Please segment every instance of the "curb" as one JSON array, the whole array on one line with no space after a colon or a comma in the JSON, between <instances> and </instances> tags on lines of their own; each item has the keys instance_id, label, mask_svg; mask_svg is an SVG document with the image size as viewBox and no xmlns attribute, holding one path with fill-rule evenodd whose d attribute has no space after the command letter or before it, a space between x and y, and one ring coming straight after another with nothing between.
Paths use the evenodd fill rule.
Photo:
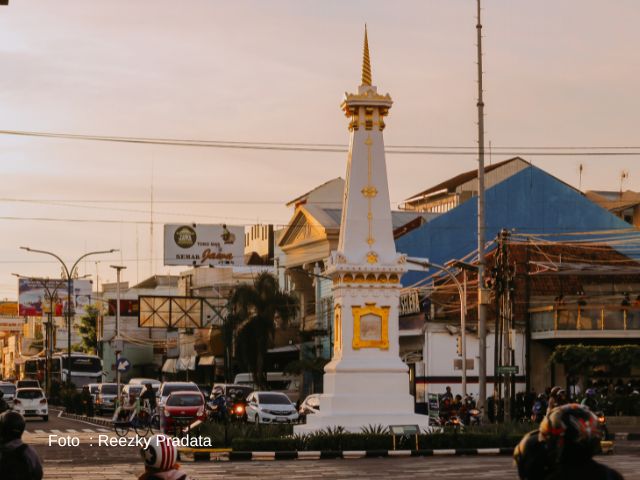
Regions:
<instances>
[{"instance_id":1,"label":"curb","mask_svg":"<svg viewBox=\"0 0 640 480\"><path fill-rule=\"evenodd\" d=\"M113 427L113 423L109 420L81 415L67 413L63 411L61 414L61 417L71 418L70 419L83 421L85 422L107 427Z\"/></svg>"},{"instance_id":2,"label":"curb","mask_svg":"<svg viewBox=\"0 0 640 480\"><path fill-rule=\"evenodd\" d=\"M614 434L615 436L615 440L619 440L636 441L640 440L640 433L633 433L619 432Z\"/></svg>"},{"instance_id":3,"label":"curb","mask_svg":"<svg viewBox=\"0 0 640 480\"><path fill-rule=\"evenodd\" d=\"M214 460L224 459L231 461L265 461L288 460L354 459L392 457L417 457L440 456L485 455L512 455L514 449L510 447L501 447L499 448L468 448L446 449L402 450L377 450L355 451L269 451L261 451L245 452L241 451L221 452L214 456ZM202 461L212 461L212 455L208 452L198 452L193 452L195 462Z\"/></svg>"}]
</instances>

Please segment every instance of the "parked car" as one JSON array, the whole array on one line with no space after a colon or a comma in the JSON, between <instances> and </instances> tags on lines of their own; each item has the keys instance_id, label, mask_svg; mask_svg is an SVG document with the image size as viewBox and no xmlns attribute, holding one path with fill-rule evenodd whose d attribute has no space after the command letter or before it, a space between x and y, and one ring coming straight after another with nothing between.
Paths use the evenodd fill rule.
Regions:
<instances>
[{"instance_id":1,"label":"parked car","mask_svg":"<svg viewBox=\"0 0 640 480\"><path fill-rule=\"evenodd\" d=\"M284 393L276 392L257 391L250 394L247 399L246 413L247 421L255 423L288 423L297 422L299 415L294 405Z\"/></svg>"},{"instance_id":2,"label":"parked car","mask_svg":"<svg viewBox=\"0 0 640 480\"><path fill-rule=\"evenodd\" d=\"M187 391L201 393L197 385L193 382L163 382L160 387L158 392L159 402L160 405L164 405L169 395L174 392L179 391Z\"/></svg>"},{"instance_id":3,"label":"parked car","mask_svg":"<svg viewBox=\"0 0 640 480\"><path fill-rule=\"evenodd\" d=\"M16 383L16 387L17 389L26 388L40 388L40 385L38 380L34 379L21 379L23 380L18 380Z\"/></svg>"},{"instance_id":4,"label":"parked car","mask_svg":"<svg viewBox=\"0 0 640 480\"><path fill-rule=\"evenodd\" d=\"M113 412L115 409L115 405L117 398L117 383L101 383L96 394L95 406L95 410L98 415L102 415L106 412Z\"/></svg>"},{"instance_id":5,"label":"parked car","mask_svg":"<svg viewBox=\"0 0 640 480\"><path fill-rule=\"evenodd\" d=\"M122 392L123 404L128 405L133 405L139 397L145 387L143 385L135 384L128 384L123 387Z\"/></svg>"},{"instance_id":6,"label":"parked car","mask_svg":"<svg viewBox=\"0 0 640 480\"><path fill-rule=\"evenodd\" d=\"M311 394L306 397L304 401L300 405L298 411L301 420L306 420L307 415L312 414L319 412L320 408L320 394Z\"/></svg>"},{"instance_id":7,"label":"parked car","mask_svg":"<svg viewBox=\"0 0 640 480\"><path fill-rule=\"evenodd\" d=\"M13 408L13 404L17 388L13 383L7 382L0 382L0 391L2 391L4 395L3 399L7 402L10 408Z\"/></svg>"},{"instance_id":8,"label":"parked car","mask_svg":"<svg viewBox=\"0 0 640 480\"><path fill-rule=\"evenodd\" d=\"M42 389L38 388L17 388L15 397L13 409L25 417L41 416L44 421L48 421L48 403L46 398Z\"/></svg>"},{"instance_id":9,"label":"parked car","mask_svg":"<svg viewBox=\"0 0 640 480\"><path fill-rule=\"evenodd\" d=\"M204 397L201 392L192 390L186 391L177 390L170 393L167 397L160 411L160 419L163 432L168 433L174 432L181 427L187 427L197 420L205 420L205 402Z\"/></svg>"}]
</instances>

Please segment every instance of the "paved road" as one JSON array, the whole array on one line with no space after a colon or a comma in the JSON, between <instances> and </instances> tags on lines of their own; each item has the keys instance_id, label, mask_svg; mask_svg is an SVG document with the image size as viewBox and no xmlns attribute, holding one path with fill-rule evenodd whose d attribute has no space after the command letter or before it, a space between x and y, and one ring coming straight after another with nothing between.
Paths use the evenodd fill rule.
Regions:
<instances>
[{"instance_id":1,"label":"paved road","mask_svg":"<svg viewBox=\"0 0 640 480\"><path fill-rule=\"evenodd\" d=\"M211 480L215 479L236 480L283 480L344 479L352 480L356 478L370 479L409 478L415 479L440 478L451 479L472 478L476 480L512 480L517 478L511 458L503 456L498 457L436 457L401 459L324 460L320 461L238 462L183 464L182 469L191 476L193 480ZM114 464L106 470L99 466L61 466L45 469L45 479L85 480L89 478L100 478L100 480L121 480L134 478L142 472L141 463L132 464ZM627 480L640 480L640 457L632 455L614 455L600 460L619 470Z\"/></svg>"},{"instance_id":2,"label":"paved road","mask_svg":"<svg viewBox=\"0 0 640 480\"><path fill-rule=\"evenodd\" d=\"M196 480L217 479L265 479L269 480L296 479L315 479L394 478L445 478L450 479L471 478L475 480L490 479L502 480L517 478L511 458L507 456L470 456L466 457L434 457L420 458L302 461L242 462L183 463L183 469ZM49 422L29 419L24 439L34 446L43 459L46 479L76 479L99 478L103 480L123 480L137 477L143 470L138 447L98 446L98 435L104 435L108 438L117 438L109 429L57 416L58 412L52 410ZM640 480L640 442L617 442L615 455L598 457L599 461L609 464L620 471L627 480ZM49 435L77 437L80 443L77 447L71 446L49 445Z\"/></svg>"}]
</instances>

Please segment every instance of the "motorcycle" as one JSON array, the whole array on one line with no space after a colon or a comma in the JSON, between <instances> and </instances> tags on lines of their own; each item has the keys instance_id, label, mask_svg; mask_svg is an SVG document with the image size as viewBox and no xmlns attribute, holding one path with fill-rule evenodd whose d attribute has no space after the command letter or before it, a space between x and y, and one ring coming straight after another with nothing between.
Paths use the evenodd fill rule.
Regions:
<instances>
[{"instance_id":1,"label":"motorcycle","mask_svg":"<svg viewBox=\"0 0 640 480\"><path fill-rule=\"evenodd\" d=\"M226 405L226 401L223 396L221 400L207 403L207 421L211 422L220 423L225 423L228 418L228 413Z\"/></svg>"},{"instance_id":2,"label":"motorcycle","mask_svg":"<svg viewBox=\"0 0 640 480\"><path fill-rule=\"evenodd\" d=\"M475 425L480 425L481 419L481 414L480 410L476 408L473 408L469 410L469 424L470 426Z\"/></svg>"},{"instance_id":3,"label":"motorcycle","mask_svg":"<svg viewBox=\"0 0 640 480\"><path fill-rule=\"evenodd\" d=\"M595 414L598 420L598 426L600 431L602 435L602 439L605 440L609 440L609 433L608 431L606 417L602 411L597 411L599 412L595 412Z\"/></svg>"}]
</instances>

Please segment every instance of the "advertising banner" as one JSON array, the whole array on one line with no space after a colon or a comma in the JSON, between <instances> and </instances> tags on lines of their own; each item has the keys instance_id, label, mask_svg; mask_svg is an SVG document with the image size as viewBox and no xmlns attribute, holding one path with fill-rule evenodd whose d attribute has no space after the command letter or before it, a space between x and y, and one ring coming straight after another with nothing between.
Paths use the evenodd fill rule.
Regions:
<instances>
[{"instance_id":1,"label":"advertising banner","mask_svg":"<svg viewBox=\"0 0 640 480\"><path fill-rule=\"evenodd\" d=\"M212 225L180 224L166 224L164 228L164 265L214 266L227 265L242 265L244 261L244 226Z\"/></svg>"},{"instance_id":2,"label":"advertising banner","mask_svg":"<svg viewBox=\"0 0 640 480\"><path fill-rule=\"evenodd\" d=\"M49 312L52 306L54 316L64 316L68 300L67 285L66 280L58 279L20 278L18 283L19 297L19 316L41 316ZM91 303L92 281L85 279L75 279L72 283L71 311L79 314L83 312L85 306Z\"/></svg>"},{"instance_id":3,"label":"advertising banner","mask_svg":"<svg viewBox=\"0 0 640 480\"><path fill-rule=\"evenodd\" d=\"M22 332L25 324L24 318L16 316L0 316L0 332Z\"/></svg>"}]
</instances>

